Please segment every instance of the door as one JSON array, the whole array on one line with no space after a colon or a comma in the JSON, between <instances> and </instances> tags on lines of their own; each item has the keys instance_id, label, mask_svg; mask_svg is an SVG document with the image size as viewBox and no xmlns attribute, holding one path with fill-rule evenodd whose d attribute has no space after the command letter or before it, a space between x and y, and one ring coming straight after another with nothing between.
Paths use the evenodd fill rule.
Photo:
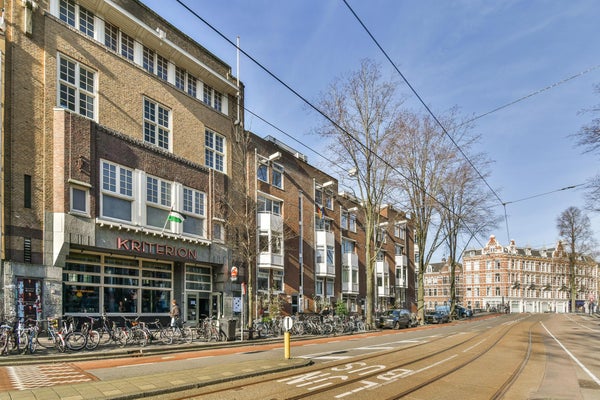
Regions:
<instances>
[{"instance_id":1,"label":"door","mask_svg":"<svg viewBox=\"0 0 600 400\"><path fill-rule=\"evenodd\" d=\"M211 293L210 298L210 315L208 316L219 319L221 318L223 313L222 302L222 297L221 293Z\"/></svg>"},{"instance_id":2,"label":"door","mask_svg":"<svg viewBox=\"0 0 600 400\"><path fill-rule=\"evenodd\" d=\"M199 304L198 293L186 293L186 321L195 325L198 321L199 311Z\"/></svg>"}]
</instances>

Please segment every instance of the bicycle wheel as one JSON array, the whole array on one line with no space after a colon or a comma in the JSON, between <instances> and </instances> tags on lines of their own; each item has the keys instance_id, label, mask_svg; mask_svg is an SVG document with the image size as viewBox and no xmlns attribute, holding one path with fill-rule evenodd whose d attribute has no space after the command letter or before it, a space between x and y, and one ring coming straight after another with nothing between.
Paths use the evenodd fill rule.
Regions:
<instances>
[{"instance_id":1,"label":"bicycle wheel","mask_svg":"<svg viewBox=\"0 0 600 400\"><path fill-rule=\"evenodd\" d=\"M28 351L30 354L34 354L37 349L37 341L36 336L38 335L34 332L32 332L28 337L28 347L27 345Z\"/></svg>"},{"instance_id":2,"label":"bicycle wheel","mask_svg":"<svg viewBox=\"0 0 600 400\"><path fill-rule=\"evenodd\" d=\"M79 351L85 348L87 340L85 335L80 332L71 332L66 335L64 339L66 346L69 350L75 351Z\"/></svg>"},{"instance_id":3,"label":"bicycle wheel","mask_svg":"<svg viewBox=\"0 0 600 400\"><path fill-rule=\"evenodd\" d=\"M98 331L94 330L90 330L87 334L87 339L85 347L88 350L93 350L98 347L98 346L100 342L100 334Z\"/></svg>"},{"instance_id":4,"label":"bicycle wheel","mask_svg":"<svg viewBox=\"0 0 600 400\"><path fill-rule=\"evenodd\" d=\"M135 343L143 347L148 343L148 336L146 332L144 330L140 329L136 329L133 333Z\"/></svg>"},{"instance_id":5,"label":"bicycle wheel","mask_svg":"<svg viewBox=\"0 0 600 400\"><path fill-rule=\"evenodd\" d=\"M192 343L193 339L193 333L191 328L189 327L185 327L181 329L182 340L186 341L184 342L187 343Z\"/></svg>"}]
</instances>

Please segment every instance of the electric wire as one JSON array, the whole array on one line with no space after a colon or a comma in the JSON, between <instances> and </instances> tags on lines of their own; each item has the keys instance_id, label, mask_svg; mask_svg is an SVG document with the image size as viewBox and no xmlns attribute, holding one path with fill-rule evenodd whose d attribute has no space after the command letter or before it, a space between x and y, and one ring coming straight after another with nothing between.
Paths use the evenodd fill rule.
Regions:
<instances>
[{"instance_id":1,"label":"electric wire","mask_svg":"<svg viewBox=\"0 0 600 400\"><path fill-rule=\"evenodd\" d=\"M410 89L419 101L441 129L444 133L453 143L462 155L475 171L501 204L503 203L500 197L487 181L450 134L445 127L421 97L395 63L390 57L353 9L346 0L342 0L347 7L375 44L383 54Z\"/></svg>"},{"instance_id":2,"label":"electric wire","mask_svg":"<svg viewBox=\"0 0 600 400\"><path fill-rule=\"evenodd\" d=\"M401 177L422 190L425 195L429 197L435 202L452 214L456 214L439 200L403 174L396 168L387 161L367 147L355 137L348 132L335 121L307 99L258 61L226 36L184 3L182 0L175 0L195 17L201 21L213 31L231 45L236 48L257 66L296 96L312 109L322 116L340 131L350 139L356 142L361 148L370 153L392 170L400 175ZM470 232L470 228L466 227Z\"/></svg>"},{"instance_id":3,"label":"electric wire","mask_svg":"<svg viewBox=\"0 0 600 400\"><path fill-rule=\"evenodd\" d=\"M296 91L250 55L229 39L222 33L180 0L175 0L182 6L227 42L236 48L265 72L314 110L325 118L343 133L356 142L367 151L372 152L372 151L341 127L321 110ZM560 191L572 189L582 185L582 184L568 186L560 189L531 196L518 200L507 202L503 202L495 191L494 191L453 139L441 123L406 79L393 62L345 0L344 2L360 23L404 80L445 133L460 151L468 162L476 171L504 208L507 231L508 235L508 222L506 212L506 205L546 195ZM502 106L474 118L470 121L477 119L514 104L527 98L540 93L591 71L600 67L599 65L575 75ZM242 105L244 110L248 112L286 136L306 148L326 161L342 169L342 167L281 129L275 125ZM378 155L374 154L377 158L403 178L415 185L417 185ZM453 213L448 207L426 191L423 192L451 213ZM467 230L475 237L475 233L467 226ZM476 240L483 246L476 236Z\"/></svg>"}]
</instances>

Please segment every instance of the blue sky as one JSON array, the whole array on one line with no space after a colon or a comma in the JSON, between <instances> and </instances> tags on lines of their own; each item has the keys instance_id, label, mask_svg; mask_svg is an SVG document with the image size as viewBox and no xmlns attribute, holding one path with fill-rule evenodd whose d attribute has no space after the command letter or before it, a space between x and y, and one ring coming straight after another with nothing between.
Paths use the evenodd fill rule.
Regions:
<instances>
[{"instance_id":1,"label":"blue sky","mask_svg":"<svg viewBox=\"0 0 600 400\"><path fill-rule=\"evenodd\" d=\"M508 231L504 221L493 233L504 246L511 237L519 246L552 247L557 242L556 217L569 206L584 207L583 192L577 189L561 191L524 201L518 200L583 183L599 171L599 156L583 154L569 136L592 119L592 114L580 112L600 104L600 94L594 91L594 85L600 84L600 4L595 0L456 0L372 0L368 1L346 0L432 111L438 115L456 106L466 118L478 116L534 93L522 101L476 120L474 131L482 136L481 147L494 162L488 182L507 205ZM401 79L341 0L232 0L221 2L202 0L180 0L233 42L239 36L242 49L292 88L314 104L334 79L357 69L362 59L369 58L381 64L385 78ZM281 130L284 134L250 115L246 115L246 128L262 136L272 135L307 155L311 163L327 170L327 163L314 152L320 152L319 138L311 135L316 120L301 100L248 59L242 56L239 76L246 86L246 107ZM236 51L233 47L174 0L141 0L149 7L231 66L236 75ZM406 106L416 111L426 111L407 87L400 89L407 96ZM596 236L600 239L600 216L590 215ZM499 201L497 212L504 216L504 209Z\"/></svg>"}]
</instances>

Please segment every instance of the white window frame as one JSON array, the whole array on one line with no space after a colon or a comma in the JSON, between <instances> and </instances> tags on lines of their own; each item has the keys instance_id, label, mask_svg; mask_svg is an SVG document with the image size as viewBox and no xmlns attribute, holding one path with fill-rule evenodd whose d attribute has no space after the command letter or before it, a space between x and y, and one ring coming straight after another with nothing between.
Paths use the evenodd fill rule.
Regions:
<instances>
[{"instance_id":1,"label":"white window frame","mask_svg":"<svg viewBox=\"0 0 600 400\"><path fill-rule=\"evenodd\" d=\"M171 152L172 142L172 131L171 127L172 123L172 110L165 106L149 98L145 97L143 99L143 121L142 132L144 142L148 143L167 151ZM167 120L165 125L164 117L160 118L158 117L167 113ZM166 145L162 143L161 138L166 138ZM147 112L148 108L151 112Z\"/></svg>"},{"instance_id":2,"label":"white window frame","mask_svg":"<svg viewBox=\"0 0 600 400\"><path fill-rule=\"evenodd\" d=\"M82 215L88 217L90 216L89 201L89 186L85 185L75 184L72 183L70 186L70 212L74 214ZM83 192L84 199L84 209L79 209L74 207L74 198L75 196L74 191Z\"/></svg>"},{"instance_id":3,"label":"white window frame","mask_svg":"<svg viewBox=\"0 0 600 400\"><path fill-rule=\"evenodd\" d=\"M198 236L206 238L207 234L206 223L206 201L207 197L205 193L196 189L190 188L184 186L182 190L182 202L180 211L186 218L183 222L182 230L183 234ZM190 221L198 221L199 223L200 233L193 232L189 229L192 222Z\"/></svg>"},{"instance_id":4,"label":"white window frame","mask_svg":"<svg viewBox=\"0 0 600 400\"><path fill-rule=\"evenodd\" d=\"M211 169L224 173L226 173L226 155L227 143L225 137L210 129L206 128L205 131L205 166ZM219 147L218 142L222 142Z\"/></svg>"},{"instance_id":5,"label":"white window frame","mask_svg":"<svg viewBox=\"0 0 600 400\"><path fill-rule=\"evenodd\" d=\"M136 190L135 174L132 169L105 160L101 160L100 165L100 185L101 189L100 210L100 214L102 218L129 222L133 223L135 218L134 201L134 194ZM110 197L119 200L125 201L130 203L130 210L131 216L129 220L119 218L114 216L106 215L104 208L104 197ZM106 170L107 171L105 167L114 169L114 177L105 175ZM106 185L114 186L114 190L110 187ZM114 182L110 179L114 178Z\"/></svg>"},{"instance_id":6,"label":"white window frame","mask_svg":"<svg viewBox=\"0 0 600 400\"><path fill-rule=\"evenodd\" d=\"M271 178L272 186L283 190L284 188L284 168L281 164L273 163L271 167L272 169L271 174Z\"/></svg>"},{"instance_id":7,"label":"white window frame","mask_svg":"<svg viewBox=\"0 0 600 400\"><path fill-rule=\"evenodd\" d=\"M98 97L97 82L97 71L87 67L74 60L59 53L57 56L57 103L58 107L64 108L78 114L95 121L97 120ZM92 102L91 107L81 108L82 100L88 105ZM88 82L91 74L92 83ZM63 62L69 63L63 67ZM68 98L73 95L73 99ZM81 78L85 74L84 79Z\"/></svg>"},{"instance_id":8,"label":"white window frame","mask_svg":"<svg viewBox=\"0 0 600 400\"><path fill-rule=\"evenodd\" d=\"M147 175L145 182L145 191L146 223L147 226L156 227L160 228L165 226L172 203L172 194L173 186L172 182L164 180L155 176ZM159 214L164 214L164 219L154 224L148 224L149 207L158 210L163 210ZM150 190L150 185L155 186L156 188L156 192Z\"/></svg>"},{"instance_id":9,"label":"white window frame","mask_svg":"<svg viewBox=\"0 0 600 400\"><path fill-rule=\"evenodd\" d=\"M257 173L257 178L259 181L269 183L269 181L268 160L262 156L258 156L257 170L256 175Z\"/></svg>"}]
</instances>

